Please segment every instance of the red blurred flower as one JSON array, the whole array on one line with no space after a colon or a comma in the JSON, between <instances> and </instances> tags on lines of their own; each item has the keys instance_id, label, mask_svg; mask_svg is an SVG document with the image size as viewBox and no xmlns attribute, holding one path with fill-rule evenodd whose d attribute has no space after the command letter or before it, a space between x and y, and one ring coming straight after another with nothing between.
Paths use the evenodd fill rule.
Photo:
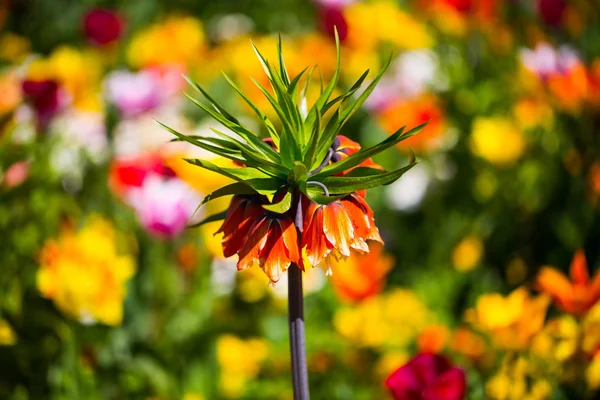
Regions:
<instances>
[{"instance_id":1,"label":"red blurred flower","mask_svg":"<svg viewBox=\"0 0 600 400\"><path fill-rule=\"evenodd\" d=\"M571 282L562 272L550 267L545 267L540 270L537 279L537 284L540 290L550 295L560 309L568 313L578 315L585 314L600 298L600 271L590 280L586 258L583 250L578 250L574 256L570 266L570 272Z\"/></svg>"},{"instance_id":2,"label":"red blurred flower","mask_svg":"<svg viewBox=\"0 0 600 400\"><path fill-rule=\"evenodd\" d=\"M452 366L450 362L445 358L441 356L432 354L419 354L406 364L397 370L388 377L385 383L387 388L390 390L395 400L459 400L464 399L466 388L466 378L464 372L459 368Z\"/></svg>"},{"instance_id":3,"label":"red blurred flower","mask_svg":"<svg viewBox=\"0 0 600 400\"><path fill-rule=\"evenodd\" d=\"M141 187L146 177L152 173L165 177L172 177L176 175L169 167L165 166L162 159L157 154L150 154L134 157L126 158L115 160L111 166L109 174L109 185L118 195L122 195L131 187Z\"/></svg>"},{"instance_id":4,"label":"red blurred flower","mask_svg":"<svg viewBox=\"0 0 600 400\"><path fill-rule=\"evenodd\" d=\"M99 9L91 9L84 17L83 26L86 37L93 43L99 45L105 45L115 41L121 36L123 29L123 20L120 15L110 10L97 8Z\"/></svg>"},{"instance_id":5,"label":"red blurred flower","mask_svg":"<svg viewBox=\"0 0 600 400\"><path fill-rule=\"evenodd\" d=\"M373 240L383 243L378 230L375 225L373 212L364 199L364 198L354 193L346 197L327 205L320 205L313 202L309 203L304 212L304 226L301 246L308 260L312 266L318 266L331 254L336 258L340 256L349 257L351 248L361 253L370 252L366 240Z\"/></svg>"},{"instance_id":6,"label":"red blurred flower","mask_svg":"<svg viewBox=\"0 0 600 400\"><path fill-rule=\"evenodd\" d=\"M64 99L64 95L61 91L57 82L53 80L44 80L40 81L26 80L22 84L22 90L24 95L30 102L37 116L39 126L43 128L49 123L52 117L58 113L65 103Z\"/></svg>"}]
</instances>

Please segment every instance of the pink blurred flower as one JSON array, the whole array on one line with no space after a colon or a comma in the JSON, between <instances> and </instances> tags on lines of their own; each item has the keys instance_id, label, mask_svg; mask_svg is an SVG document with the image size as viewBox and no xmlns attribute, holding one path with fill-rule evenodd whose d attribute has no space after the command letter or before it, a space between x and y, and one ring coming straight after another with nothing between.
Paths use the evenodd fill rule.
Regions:
<instances>
[{"instance_id":1,"label":"pink blurred flower","mask_svg":"<svg viewBox=\"0 0 600 400\"><path fill-rule=\"evenodd\" d=\"M184 85L184 80L181 75L184 71L182 68L173 66L162 66L149 68L136 73L125 71L117 71L110 74L105 81L105 94L109 101L117 106L119 110L124 116L129 117L135 116L159 107L172 97L180 93Z\"/></svg>"},{"instance_id":2,"label":"pink blurred flower","mask_svg":"<svg viewBox=\"0 0 600 400\"><path fill-rule=\"evenodd\" d=\"M22 84L22 90L24 95L31 105L35 112L40 127L45 128L50 121L67 103L67 96L56 81L52 80L44 80L40 81L26 80Z\"/></svg>"},{"instance_id":3,"label":"pink blurred flower","mask_svg":"<svg viewBox=\"0 0 600 400\"><path fill-rule=\"evenodd\" d=\"M111 103L115 104L121 113L128 117L134 116L150 110L158 106L162 100L161 86L155 76L147 71L142 71L135 73L124 71L115 71L106 78L105 85L106 96Z\"/></svg>"},{"instance_id":4,"label":"pink blurred flower","mask_svg":"<svg viewBox=\"0 0 600 400\"><path fill-rule=\"evenodd\" d=\"M385 383L387 388L390 390L395 400L461 400L465 398L466 386L466 380L464 372L459 368L452 366L450 362L445 358L439 355L422 353L415 357L388 377Z\"/></svg>"},{"instance_id":5,"label":"pink blurred flower","mask_svg":"<svg viewBox=\"0 0 600 400\"><path fill-rule=\"evenodd\" d=\"M182 232L189 223L192 216L201 201L200 195L184 182L177 178L164 178L157 174L150 174L144 179L141 187L132 187L126 196L129 203L134 209L140 222L148 232L158 237L172 238Z\"/></svg>"},{"instance_id":6,"label":"pink blurred flower","mask_svg":"<svg viewBox=\"0 0 600 400\"><path fill-rule=\"evenodd\" d=\"M8 188L12 188L20 185L26 180L29 175L29 163L26 161L18 161L9 166L4 175L3 182Z\"/></svg>"},{"instance_id":7,"label":"pink blurred flower","mask_svg":"<svg viewBox=\"0 0 600 400\"><path fill-rule=\"evenodd\" d=\"M115 12L105 9L97 8L89 11L84 17L83 26L84 32L87 38L93 43L99 45L105 45L115 41L121 36L124 24L121 16Z\"/></svg>"},{"instance_id":8,"label":"pink blurred flower","mask_svg":"<svg viewBox=\"0 0 600 400\"><path fill-rule=\"evenodd\" d=\"M526 49L520 50L519 54L521 62L526 68L535 74L541 79L546 79L550 76L556 74L566 74L574 67L581 63L580 59L575 50L567 46L561 46L558 51L546 43L539 43L534 50Z\"/></svg>"}]
</instances>

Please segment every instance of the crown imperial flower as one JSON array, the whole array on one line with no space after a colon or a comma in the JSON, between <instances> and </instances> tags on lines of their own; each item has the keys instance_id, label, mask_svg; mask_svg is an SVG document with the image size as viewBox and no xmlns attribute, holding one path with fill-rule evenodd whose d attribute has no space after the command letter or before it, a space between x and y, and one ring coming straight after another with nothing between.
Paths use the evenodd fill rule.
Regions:
<instances>
[{"instance_id":1,"label":"crown imperial flower","mask_svg":"<svg viewBox=\"0 0 600 400\"><path fill-rule=\"evenodd\" d=\"M336 32L337 67L332 80L322 87L320 95L311 107L307 106L305 93L313 75L303 76L309 67L293 78L288 75L283 56L281 38L278 43L278 67L267 61L255 46L254 49L272 87L270 91L258 82L254 82L273 108L279 120L277 124L271 121L225 73L225 78L255 113L268 137L264 138L249 129L197 84L188 79L189 83L203 95L209 105L188 95L193 102L217 121L233 132L236 136L212 129L218 137L187 136L164 125L176 138L233 161L237 168L224 168L202 159L186 159L189 163L220 174L236 181L207 195L202 204L224 196L234 195L229 209L217 215L210 216L199 224L225 219L219 231L224 234L222 243L225 256L239 255L238 270L259 265L274 283L294 263L304 271L308 265L314 267L328 261L328 257L348 257L351 249L362 253L369 252L368 240L382 241L374 221L373 212L364 199L366 189L392 183L416 164L412 152L408 166L393 171L386 171L371 160L373 156L417 133L425 124L406 132L402 128L377 145L364 149L357 143L341 135L342 128L365 101L381 78L390 61L362 91L358 92L368 75L367 70L348 91L333 97L340 73L340 45Z\"/></svg>"}]
</instances>

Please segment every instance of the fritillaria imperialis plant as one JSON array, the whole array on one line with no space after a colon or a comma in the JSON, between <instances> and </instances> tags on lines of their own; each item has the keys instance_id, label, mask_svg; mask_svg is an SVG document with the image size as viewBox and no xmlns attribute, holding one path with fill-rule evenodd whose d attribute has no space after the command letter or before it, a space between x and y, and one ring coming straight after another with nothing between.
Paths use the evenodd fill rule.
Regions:
<instances>
[{"instance_id":1,"label":"fritillaria imperialis plant","mask_svg":"<svg viewBox=\"0 0 600 400\"><path fill-rule=\"evenodd\" d=\"M278 123L272 122L229 77L224 77L256 114L268 135L264 138L249 129L197 84L188 80L207 100L208 105L188 96L195 104L232 132L225 133L213 128L216 137L187 136L165 126L176 138L233 161L238 167L224 168L202 159L185 159L189 163L220 174L235 181L206 196L202 204L221 197L233 195L229 208L222 213L208 217L202 223L225 219L219 231L225 234L222 243L225 256L239 255L238 270L257 265L276 283L283 272L288 272L290 338L295 399L309 398L305 353L301 270L327 264L330 257L348 257L351 249L364 253L369 251L368 240L382 241L374 221L373 212L365 200L365 190L394 182L415 165L413 153L407 166L393 171L386 171L372 161L371 157L417 133L423 125L406 132L402 128L377 145L364 149L340 133L345 124L362 105L382 76L390 61L363 90L359 91L369 72L365 72L349 90L333 97L340 73L340 48L336 33L337 67L331 81L326 86L321 82L320 94L309 110L306 98L307 86L313 82L307 68L294 77L290 77L285 66L281 44L279 39L277 65L272 64L254 47L270 83L271 91L256 81L254 82L271 105L279 119Z\"/></svg>"}]
</instances>

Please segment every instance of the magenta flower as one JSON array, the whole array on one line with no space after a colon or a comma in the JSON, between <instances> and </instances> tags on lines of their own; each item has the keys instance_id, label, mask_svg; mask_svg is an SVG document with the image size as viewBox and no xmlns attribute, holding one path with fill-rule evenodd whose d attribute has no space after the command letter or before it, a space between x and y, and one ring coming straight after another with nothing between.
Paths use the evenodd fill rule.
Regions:
<instances>
[{"instance_id":1,"label":"magenta flower","mask_svg":"<svg viewBox=\"0 0 600 400\"><path fill-rule=\"evenodd\" d=\"M131 187L126 196L128 203L133 207L142 226L151 234L158 237L171 238L182 232L190 222L191 217L201 201L200 195L183 181L175 177L166 177L152 173L145 177L140 187Z\"/></svg>"},{"instance_id":2,"label":"magenta flower","mask_svg":"<svg viewBox=\"0 0 600 400\"><path fill-rule=\"evenodd\" d=\"M418 355L389 376L385 382L386 386L391 392L395 400L461 400L465 398L466 386L466 380L464 372L459 368L452 366L450 362L445 358L439 355L422 353Z\"/></svg>"},{"instance_id":3,"label":"magenta flower","mask_svg":"<svg viewBox=\"0 0 600 400\"><path fill-rule=\"evenodd\" d=\"M97 8L99 9L91 9L84 17L83 26L84 32L87 38L94 44L103 46L115 41L121 36L123 29L123 20L121 16L110 10Z\"/></svg>"}]
</instances>

